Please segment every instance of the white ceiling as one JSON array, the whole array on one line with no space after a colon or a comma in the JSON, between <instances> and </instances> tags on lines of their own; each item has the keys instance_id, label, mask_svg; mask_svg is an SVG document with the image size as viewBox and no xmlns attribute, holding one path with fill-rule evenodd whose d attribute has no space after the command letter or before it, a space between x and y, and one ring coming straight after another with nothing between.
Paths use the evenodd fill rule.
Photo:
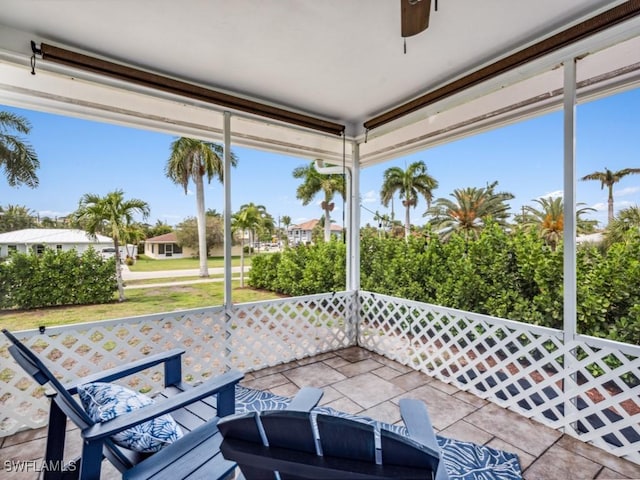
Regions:
<instances>
[{"instance_id":1,"label":"white ceiling","mask_svg":"<svg viewBox=\"0 0 640 480\"><path fill-rule=\"evenodd\" d=\"M468 72L550 34L620 3L600 0L440 0L438 12L432 10L429 29L407 40L407 53L403 54L403 41L400 35L400 0L54 0L0 0L0 24L22 32L38 42L45 41L208 86L233 92L347 125L349 136L360 134L365 120L455 77ZM27 42L16 47L28 53Z\"/></svg>"},{"instance_id":2,"label":"white ceiling","mask_svg":"<svg viewBox=\"0 0 640 480\"><path fill-rule=\"evenodd\" d=\"M400 0L0 0L0 104L44 111L216 141L223 141L224 108L37 59L36 75L30 75L31 40L85 53L347 125L346 142L337 137L232 110L231 137L232 144L347 165L353 163L352 148L358 148L360 166L364 167L505 124L562 107L562 63L577 57L578 102L640 85L640 15L468 89L445 98L365 134L363 121L607 10L626 1L577 0L439 0L439 11L432 11L428 30L408 39L406 55L400 33Z\"/></svg>"}]
</instances>

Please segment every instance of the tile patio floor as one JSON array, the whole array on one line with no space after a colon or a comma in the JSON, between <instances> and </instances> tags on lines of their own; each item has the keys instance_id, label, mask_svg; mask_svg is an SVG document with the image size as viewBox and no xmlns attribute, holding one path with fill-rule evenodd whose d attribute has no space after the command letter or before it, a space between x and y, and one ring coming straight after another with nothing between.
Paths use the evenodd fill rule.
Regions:
<instances>
[{"instance_id":1,"label":"tile patio floor","mask_svg":"<svg viewBox=\"0 0 640 480\"><path fill-rule=\"evenodd\" d=\"M390 423L401 422L397 403L400 398L407 397L421 399L426 403L435 429L442 435L486 445L518 454L525 479L605 479L640 478L640 466L615 456L497 406L447 384L361 348L353 347L246 374L243 385L253 388L267 390L279 395L292 396L303 386L321 387L325 392L321 403L342 411L368 416ZM0 440L0 479L36 479L38 474L11 473L6 470L5 461L41 460L44 453L46 428L19 433ZM109 479L121 478L106 461L102 478ZM79 435L70 433L70 449L79 448Z\"/></svg>"}]
</instances>

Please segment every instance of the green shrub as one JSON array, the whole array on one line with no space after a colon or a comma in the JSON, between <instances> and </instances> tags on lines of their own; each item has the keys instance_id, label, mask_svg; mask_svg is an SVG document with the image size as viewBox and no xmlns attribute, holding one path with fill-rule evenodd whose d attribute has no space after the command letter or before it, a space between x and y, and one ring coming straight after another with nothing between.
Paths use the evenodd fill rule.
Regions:
<instances>
[{"instance_id":1,"label":"green shrub","mask_svg":"<svg viewBox=\"0 0 640 480\"><path fill-rule=\"evenodd\" d=\"M561 243L556 250L551 250L537 234L517 229L509 234L496 225L488 225L476 240L453 234L448 242L441 242L437 236L405 239L379 238L375 232L363 230L361 241L361 289L370 291L554 328L563 327L563 249ZM604 251L589 245L579 247L577 257L578 299L578 329L580 333L636 344L640 344L640 234L630 231L622 242L614 244ZM332 242L286 250L279 256L256 258L252 266L250 285L292 295L302 295L334 291L344 288L345 248L341 243Z\"/></svg>"},{"instance_id":2,"label":"green shrub","mask_svg":"<svg viewBox=\"0 0 640 480\"><path fill-rule=\"evenodd\" d=\"M61 251L46 249L42 255L16 253L11 256L10 260L0 265L0 307L25 309L61 305L105 303L111 301L117 288L114 259L103 260L94 249L89 249L79 256L75 250Z\"/></svg>"},{"instance_id":3,"label":"green shrub","mask_svg":"<svg viewBox=\"0 0 640 480\"><path fill-rule=\"evenodd\" d=\"M300 245L294 248L287 249L282 252L257 257L253 260L248 283L251 287L268 289L276 292L295 296L341 290L345 289L345 268L346 248L343 243L336 241L322 242L315 245Z\"/></svg>"}]
</instances>

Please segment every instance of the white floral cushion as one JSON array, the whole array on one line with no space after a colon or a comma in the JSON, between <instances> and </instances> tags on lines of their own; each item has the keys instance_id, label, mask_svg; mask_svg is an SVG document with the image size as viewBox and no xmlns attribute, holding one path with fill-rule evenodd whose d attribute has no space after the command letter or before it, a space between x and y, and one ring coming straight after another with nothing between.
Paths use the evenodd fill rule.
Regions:
<instances>
[{"instance_id":1,"label":"white floral cushion","mask_svg":"<svg viewBox=\"0 0 640 480\"><path fill-rule=\"evenodd\" d=\"M134 411L156 403L153 399L143 394L138 393L120 385L98 382L78 386L78 393L83 406L90 417L96 422L104 422L126 413ZM112 440L119 445L140 452L157 452L164 446L173 442L183 436L182 431L170 414L166 414L128 429L113 436Z\"/></svg>"}]
</instances>

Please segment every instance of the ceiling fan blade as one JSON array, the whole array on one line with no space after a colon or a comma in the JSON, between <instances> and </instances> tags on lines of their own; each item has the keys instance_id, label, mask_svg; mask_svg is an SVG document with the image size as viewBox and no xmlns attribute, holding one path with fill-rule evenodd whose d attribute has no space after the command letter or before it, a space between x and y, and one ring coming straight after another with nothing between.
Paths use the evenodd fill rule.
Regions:
<instances>
[{"instance_id":1,"label":"ceiling fan blade","mask_svg":"<svg viewBox=\"0 0 640 480\"><path fill-rule=\"evenodd\" d=\"M400 0L401 6L401 37L407 37L415 35L423 31L428 27L430 11L431 0Z\"/></svg>"}]
</instances>

